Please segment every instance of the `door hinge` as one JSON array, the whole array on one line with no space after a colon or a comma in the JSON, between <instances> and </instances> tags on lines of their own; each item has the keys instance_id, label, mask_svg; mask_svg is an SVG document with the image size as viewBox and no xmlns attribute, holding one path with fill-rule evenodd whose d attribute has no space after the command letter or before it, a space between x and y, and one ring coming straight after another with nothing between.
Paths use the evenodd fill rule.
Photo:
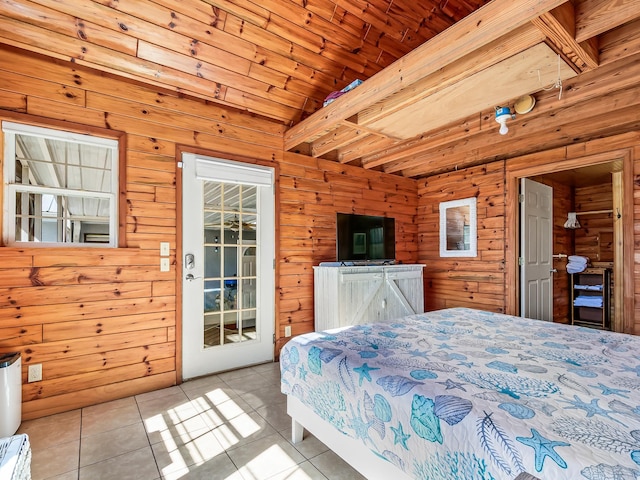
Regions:
<instances>
[{"instance_id":1,"label":"door hinge","mask_svg":"<svg viewBox=\"0 0 640 480\"><path fill-rule=\"evenodd\" d=\"M179 168L183 168L183 162L179 161L181 162L177 162L177 167Z\"/></svg>"},{"instance_id":2,"label":"door hinge","mask_svg":"<svg viewBox=\"0 0 640 480\"><path fill-rule=\"evenodd\" d=\"M525 198L524 194L519 194L518 198L520 203L524 203Z\"/></svg>"},{"instance_id":3,"label":"door hinge","mask_svg":"<svg viewBox=\"0 0 640 480\"><path fill-rule=\"evenodd\" d=\"M273 268L275 271L276 265L276 260L274 257L273 262Z\"/></svg>"},{"instance_id":4,"label":"door hinge","mask_svg":"<svg viewBox=\"0 0 640 480\"><path fill-rule=\"evenodd\" d=\"M273 344L277 343L276 342L276 335L274 332L273 337Z\"/></svg>"},{"instance_id":5,"label":"door hinge","mask_svg":"<svg viewBox=\"0 0 640 480\"><path fill-rule=\"evenodd\" d=\"M525 263L524 262L523 257L519 257L518 260L518 265L521 266Z\"/></svg>"}]
</instances>

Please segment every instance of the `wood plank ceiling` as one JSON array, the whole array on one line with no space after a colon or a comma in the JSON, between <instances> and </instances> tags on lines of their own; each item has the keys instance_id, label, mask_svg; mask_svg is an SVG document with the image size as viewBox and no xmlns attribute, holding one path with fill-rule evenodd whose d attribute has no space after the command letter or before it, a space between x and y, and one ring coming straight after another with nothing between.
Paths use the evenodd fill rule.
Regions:
<instances>
[{"instance_id":1,"label":"wood plank ceiling","mask_svg":"<svg viewBox=\"0 0 640 480\"><path fill-rule=\"evenodd\" d=\"M492 108L509 85L494 86L492 95L474 96L468 92L485 92L495 75L520 69L520 75L538 75L537 81L511 89L505 103L518 94L539 92L538 105L552 105L558 92L545 92L541 87L556 77L556 66L563 68L563 81L575 76L575 81L622 58L632 58L640 49L640 0L492 0L273 0L0 0L0 42L160 87L270 119L288 128L284 149L415 178L475 161L453 147L466 135L496 127ZM322 109L323 99L331 92L343 88L355 79L370 80ZM423 127L416 127L416 115L439 106ZM537 47L535 60L547 70L548 78L541 79L542 68L531 63L532 47ZM455 109L446 102L458 95ZM432 160L451 154L446 163ZM413 114L404 118L403 113L413 106Z\"/></svg>"}]
</instances>

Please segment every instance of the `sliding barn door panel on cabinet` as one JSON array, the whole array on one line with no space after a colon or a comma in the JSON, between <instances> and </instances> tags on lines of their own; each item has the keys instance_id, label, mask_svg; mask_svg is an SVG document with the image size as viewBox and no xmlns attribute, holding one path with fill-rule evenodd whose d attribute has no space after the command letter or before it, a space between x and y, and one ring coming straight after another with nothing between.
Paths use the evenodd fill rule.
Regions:
<instances>
[{"instance_id":1,"label":"sliding barn door panel on cabinet","mask_svg":"<svg viewBox=\"0 0 640 480\"><path fill-rule=\"evenodd\" d=\"M314 266L314 289L315 329L319 331L343 326L377 322L424 312L423 265L387 265L383 266L351 266L347 267L329 266Z\"/></svg>"}]
</instances>

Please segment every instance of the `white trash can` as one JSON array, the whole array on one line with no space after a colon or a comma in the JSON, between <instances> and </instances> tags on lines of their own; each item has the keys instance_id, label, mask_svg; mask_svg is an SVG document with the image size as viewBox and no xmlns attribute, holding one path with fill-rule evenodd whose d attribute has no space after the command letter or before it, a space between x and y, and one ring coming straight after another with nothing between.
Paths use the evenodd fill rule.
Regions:
<instances>
[{"instance_id":1,"label":"white trash can","mask_svg":"<svg viewBox=\"0 0 640 480\"><path fill-rule=\"evenodd\" d=\"M20 353L0 353L0 438L14 435L20 426L21 420L22 386L21 363L21 357Z\"/></svg>"}]
</instances>

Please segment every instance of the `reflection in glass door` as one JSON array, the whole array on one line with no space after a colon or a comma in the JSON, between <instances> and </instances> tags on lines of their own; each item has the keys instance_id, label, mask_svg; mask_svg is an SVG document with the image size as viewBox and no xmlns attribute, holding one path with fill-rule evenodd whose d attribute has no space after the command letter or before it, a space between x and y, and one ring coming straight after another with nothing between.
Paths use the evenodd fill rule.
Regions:
<instances>
[{"instance_id":1,"label":"reflection in glass door","mask_svg":"<svg viewBox=\"0 0 640 480\"><path fill-rule=\"evenodd\" d=\"M256 215L257 211L256 197L257 187L206 181L204 185L204 240L205 262L204 289L204 347L210 347L256 339L256 240L258 224Z\"/></svg>"},{"instance_id":2,"label":"reflection in glass door","mask_svg":"<svg viewBox=\"0 0 640 480\"><path fill-rule=\"evenodd\" d=\"M189 378L272 360L274 352L273 346L275 289L274 267L275 223L273 187L273 169L184 153L183 157L182 194L182 256L183 260L182 305L182 378Z\"/></svg>"}]
</instances>

